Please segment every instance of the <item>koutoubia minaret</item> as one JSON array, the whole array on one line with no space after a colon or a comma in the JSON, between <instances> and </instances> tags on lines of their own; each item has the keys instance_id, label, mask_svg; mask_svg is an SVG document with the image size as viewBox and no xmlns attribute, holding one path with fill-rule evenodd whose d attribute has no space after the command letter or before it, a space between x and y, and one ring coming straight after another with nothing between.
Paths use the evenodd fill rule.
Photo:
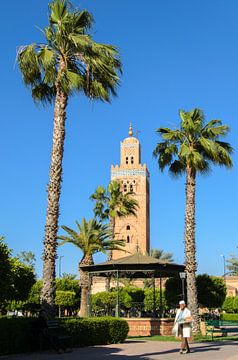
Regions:
<instances>
[{"instance_id":1,"label":"koutoubia minaret","mask_svg":"<svg viewBox=\"0 0 238 360\"><path fill-rule=\"evenodd\" d=\"M116 259L137 253L145 254L149 252L150 244L150 175L148 170L146 164L141 165L141 147L138 138L133 136L133 132L132 125L130 125L129 132L129 137L125 138L120 144L120 165L111 166L111 180L117 180L121 185L121 190L124 192L133 192L139 206L137 212L137 216L131 216L116 218L115 225L115 230L116 238L125 240L125 246L124 251L120 251L114 250L111 258Z\"/></svg>"}]
</instances>

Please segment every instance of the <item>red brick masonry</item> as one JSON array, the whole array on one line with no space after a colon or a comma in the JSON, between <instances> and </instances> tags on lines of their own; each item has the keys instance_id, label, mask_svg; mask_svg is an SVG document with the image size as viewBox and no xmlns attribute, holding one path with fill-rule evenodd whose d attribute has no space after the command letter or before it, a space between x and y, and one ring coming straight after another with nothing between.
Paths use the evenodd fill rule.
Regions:
<instances>
[{"instance_id":1,"label":"red brick masonry","mask_svg":"<svg viewBox=\"0 0 238 360\"><path fill-rule=\"evenodd\" d=\"M151 318L126 318L128 319L124 319L128 322L129 327L129 331L128 336L138 336L165 335L172 335L172 330L174 319L166 318L159 319Z\"/></svg>"}]
</instances>

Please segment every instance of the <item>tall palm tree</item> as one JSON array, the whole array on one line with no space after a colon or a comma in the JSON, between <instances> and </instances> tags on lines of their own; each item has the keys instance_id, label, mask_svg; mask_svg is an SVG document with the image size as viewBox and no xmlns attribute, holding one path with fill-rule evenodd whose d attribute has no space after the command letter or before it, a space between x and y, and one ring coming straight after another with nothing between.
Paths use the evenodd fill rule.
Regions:
<instances>
[{"instance_id":1,"label":"tall palm tree","mask_svg":"<svg viewBox=\"0 0 238 360\"><path fill-rule=\"evenodd\" d=\"M53 310L55 291L55 276L56 242L58 227L59 205L62 177L62 164L64 147L66 112L69 97L75 93L83 93L91 99L98 99L109 103L111 95L116 95L116 88L119 82L118 72L121 68L118 51L114 46L94 42L89 33L93 22L93 17L87 10L80 11L72 7L68 0L53 0L49 7L50 12L49 19L49 26L44 29L43 33L45 42L20 47L17 55L19 67L22 74L25 85L30 88L34 101L45 104L54 102L54 119L53 140L50 169L50 177L48 187L48 201L45 230L44 245L44 255L42 300L44 309L50 314Z\"/></svg>"},{"instance_id":2,"label":"tall palm tree","mask_svg":"<svg viewBox=\"0 0 238 360\"><path fill-rule=\"evenodd\" d=\"M186 176L186 199L185 222L184 240L185 244L185 259L187 279L187 287L188 305L191 309L194 321L193 323L194 331L199 333L199 322L197 296L196 281L195 276L197 268L196 258L195 229L195 195L196 177L198 173L203 174L208 172L211 164L223 166L230 168L232 167L232 161L230 155L232 152L232 148L229 143L220 141L219 138L226 135L229 130L228 125L222 125L222 122L218 120L212 120L205 124L203 110L196 108L187 112L180 110L179 114L181 120L179 129L159 128L156 132L162 137L163 141L157 144L153 154L158 160L158 164L161 171L167 166L171 174L177 176L182 175L184 172Z\"/></svg>"},{"instance_id":3,"label":"tall palm tree","mask_svg":"<svg viewBox=\"0 0 238 360\"><path fill-rule=\"evenodd\" d=\"M151 248L150 251L150 256L163 261L171 263L175 260L173 260L173 254L171 253L163 251L165 250L155 248Z\"/></svg>"},{"instance_id":4,"label":"tall palm tree","mask_svg":"<svg viewBox=\"0 0 238 360\"><path fill-rule=\"evenodd\" d=\"M88 273L82 270L81 265L93 265L93 255L98 252L105 252L112 249L121 249L122 246L124 246L124 242L120 240L114 240L112 241L110 225L108 224L103 224L94 219L87 221L84 217L80 225L76 220L77 231L74 230L66 226L62 226L62 229L68 234L65 236L58 236L58 239L62 241L58 245L63 245L67 243L71 243L81 250L83 254L82 258L79 263L80 282L81 288L81 297L80 316L87 316L88 293L89 281Z\"/></svg>"},{"instance_id":5,"label":"tall palm tree","mask_svg":"<svg viewBox=\"0 0 238 360\"><path fill-rule=\"evenodd\" d=\"M91 199L95 201L94 212L95 216L101 221L110 220L111 224L112 236L114 240L115 237L115 222L116 218L121 217L125 217L131 215L135 216L138 208L138 202L133 196L132 192L125 193L121 191L121 187L119 182L113 179L109 184L107 190L102 186L98 186L95 192L91 195ZM112 252L110 252L109 256L109 260L111 260Z\"/></svg>"}]
</instances>

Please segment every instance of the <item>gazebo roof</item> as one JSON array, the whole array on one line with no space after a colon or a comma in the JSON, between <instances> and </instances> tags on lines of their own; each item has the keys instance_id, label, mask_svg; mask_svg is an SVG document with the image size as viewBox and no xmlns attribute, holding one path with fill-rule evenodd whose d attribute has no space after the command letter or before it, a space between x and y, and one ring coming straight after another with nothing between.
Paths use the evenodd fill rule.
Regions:
<instances>
[{"instance_id":1,"label":"gazebo roof","mask_svg":"<svg viewBox=\"0 0 238 360\"><path fill-rule=\"evenodd\" d=\"M112 260L94 265L82 265L80 269L87 271L93 275L104 276L110 276L118 272L120 277L146 278L151 276L160 277L168 277L175 276L179 274L179 272L184 272L186 266L177 264L171 263L138 253L124 257L118 259Z\"/></svg>"}]
</instances>

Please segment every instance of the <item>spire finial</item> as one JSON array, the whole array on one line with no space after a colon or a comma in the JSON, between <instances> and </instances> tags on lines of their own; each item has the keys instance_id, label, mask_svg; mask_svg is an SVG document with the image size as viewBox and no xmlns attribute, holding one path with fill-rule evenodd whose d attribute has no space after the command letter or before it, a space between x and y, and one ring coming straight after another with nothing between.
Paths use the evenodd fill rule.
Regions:
<instances>
[{"instance_id":1,"label":"spire finial","mask_svg":"<svg viewBox=\"0 0 238 360\"><path fill-rule=\"evenodd\" d=\"M133 132L132 123L130 123L129 130L128 134L130 135L128 136L133 136Z\"/></svg>"}]
</instances>

